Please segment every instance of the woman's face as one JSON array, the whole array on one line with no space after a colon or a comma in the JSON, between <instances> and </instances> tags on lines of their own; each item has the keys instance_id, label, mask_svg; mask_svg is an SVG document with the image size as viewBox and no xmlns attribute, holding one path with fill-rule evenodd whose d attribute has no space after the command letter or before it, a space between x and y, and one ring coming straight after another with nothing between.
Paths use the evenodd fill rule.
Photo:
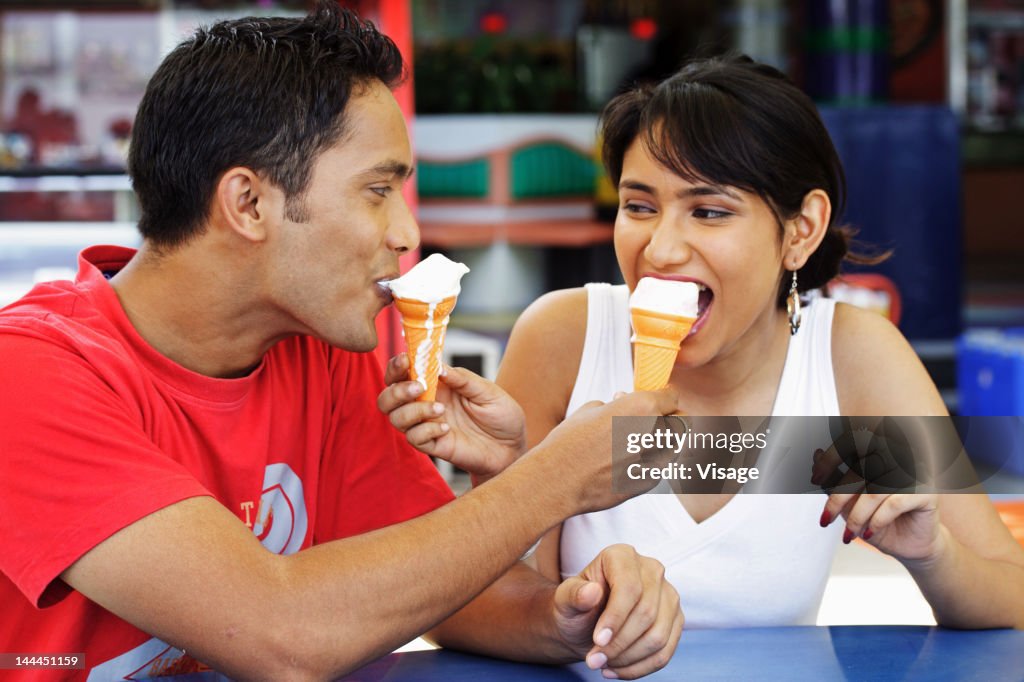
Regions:
<instances>
[{"instance_id":1,"label":"woman's face","mask_svg":"<svg viewBox=\"0 0 1024 682\"><path fill-rule=\"evenodd\" d=\"M676 364L691 368L703 365L717 357L723 357L741 340L757 333L770 333L777 319L776 296L783 268L782 238L774 214L759 196L730 187L685 180L653 159L639 138L626 150L619 188L619 204L614 240L619 265L631 292L641 277L649 276L695 282L706 287L699 297L699 318L681 348Z\"/></svg>"}]
</instances>

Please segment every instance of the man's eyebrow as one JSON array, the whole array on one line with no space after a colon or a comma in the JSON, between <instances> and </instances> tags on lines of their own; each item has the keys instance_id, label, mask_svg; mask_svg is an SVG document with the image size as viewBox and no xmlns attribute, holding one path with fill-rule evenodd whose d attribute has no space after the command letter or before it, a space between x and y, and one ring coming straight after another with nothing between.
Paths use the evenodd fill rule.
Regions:
<instances>
[{"instance_id":1,"label":"man's eyebrow","mask_svg":"<svg viewBox=\"0 0 1024 682\"><path fill-rule=\"evenodd\" d=\"M385 161L365 170L359 174L359 178L375 178L393 176L398 176L403 179L406 180L412 176L415 169L411 166L400 161L393 160L391 161Z\"/></svg>"}]
</instances>

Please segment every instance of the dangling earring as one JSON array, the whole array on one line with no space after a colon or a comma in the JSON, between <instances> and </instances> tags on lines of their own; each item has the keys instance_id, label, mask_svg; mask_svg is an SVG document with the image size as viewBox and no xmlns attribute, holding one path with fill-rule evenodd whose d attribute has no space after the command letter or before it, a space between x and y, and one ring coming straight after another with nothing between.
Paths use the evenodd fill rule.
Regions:
<instances>
[{"instance_id":1,"label":"dangling earring","mask_svg":"<svg viewBox=\"0 0 1024 682\"><path fill-rule=\"evenodd\" d=\"M798 286L797 281L797 270L792 270L792 281L786 301L786 305L791 334L796 335L801 323L801 305L799 295L797 290Z\"/></svg>"}]
</instances>

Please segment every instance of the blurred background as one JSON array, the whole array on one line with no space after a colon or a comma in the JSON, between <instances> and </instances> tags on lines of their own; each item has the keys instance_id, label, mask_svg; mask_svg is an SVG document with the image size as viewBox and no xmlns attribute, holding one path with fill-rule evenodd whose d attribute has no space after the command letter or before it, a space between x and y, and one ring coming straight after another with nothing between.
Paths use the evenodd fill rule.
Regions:
<instances>
[{"instance_id":1,"label":"blurred background","mask_svg":"<svg viewBox=\"0 0 1024 682\"><path fill-rule=\"evenodd\" d=\"M618 278L610 239L617 200L597 160L596 113L621 87L666 76L690 56L740 51L781 68L815 99L844 161L850 190L845 221L859 228L861 241L895 252L890 260L870 270L852 270L829 286L829 295L875 310L898 324L926 365L952 412L969 415L1024 415L1024 226L1019 201L1024 194L1024 0L365 0L348 3L394 38L412 66L410 79L396 94L409 120L418 171L407 197L417 208L422 230L421 255L439 251L470 266L446 345L448 360L494 377L511 326L524 307L547 290ZM136 106L160 58L196 26L241 15L301 15L310 7L308 0L0 0L0 307L22 295L37 281L74 277L77 251L94 242L135 245L138 209L123 165ZM855 543L838 557L819 622L934 622L919 593L898 564ZM1011 450L974 455L1005 520L1024 543L1024 428ZM381 316L382 359L402 349L396 321Z\"/></svg>"}]
</instances>

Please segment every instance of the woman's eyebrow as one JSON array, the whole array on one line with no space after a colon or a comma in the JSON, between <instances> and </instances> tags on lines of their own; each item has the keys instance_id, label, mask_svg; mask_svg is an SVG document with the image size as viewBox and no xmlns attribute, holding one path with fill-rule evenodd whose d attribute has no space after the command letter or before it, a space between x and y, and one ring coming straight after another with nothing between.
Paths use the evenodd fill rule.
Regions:
<instances>
[{"instance_id":1,"label":"woman's eyebrow","mask_svg":"<svg viewBox=\"0 0 1024 682\"><path fill-rule=\"evenodd\" d=\"M734 192L723 186L717 185L697 185L675 193L677 198L685 198L707 196L716 196L721 195L737 201L741 201L741 197Z\"/></svg>"},{"instance_id":2,"label":"woman's eyebrow","mask_svg":"<svg viewBox=\"0 0 1024 682\"><path fill-rule=\"evenodd\" d=\"M689 187L676 193L676 198L684 199L686 198L706 196L724 196L732 199L738 201L742 200L739 195L723 186L719 185L706 184ZM639 191L651 194L658 194L653 187L637 180L627 179L622 179L619 184L619 190L627 189Z\"/></svg>"}]
</instances>

